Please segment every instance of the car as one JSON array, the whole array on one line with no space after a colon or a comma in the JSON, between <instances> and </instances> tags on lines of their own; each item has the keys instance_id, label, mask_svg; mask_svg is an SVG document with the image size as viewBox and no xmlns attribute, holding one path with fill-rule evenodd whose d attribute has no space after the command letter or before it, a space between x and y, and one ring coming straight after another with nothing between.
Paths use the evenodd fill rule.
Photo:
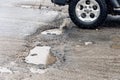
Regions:
<instances>
[{"instance_id":1,"label":"car","mask_svg":"<svg viewBox=\"0 0 120 80\"><path fill-rule=\"evenodd\" d=\"M120 0L51 0L53 3L61 6L69 5L69 7L68 11L71 19L78 27L86 29L92 29L96 28L102 24L103 24L103 23L106 19L108 14L117 15L119 15L120 13Z\"/></svg>"}]
</instances>

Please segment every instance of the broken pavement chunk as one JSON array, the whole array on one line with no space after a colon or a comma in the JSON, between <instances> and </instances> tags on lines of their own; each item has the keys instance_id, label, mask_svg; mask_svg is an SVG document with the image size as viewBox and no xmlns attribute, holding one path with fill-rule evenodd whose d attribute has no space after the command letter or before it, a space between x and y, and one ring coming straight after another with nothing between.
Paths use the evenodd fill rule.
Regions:
<instances>
[{"instance_id":1,"label":"broken pavement chunk","mask_svg":"<svg viewBox=\"0 0 120 80\"><path fill-rule=\"evenodd\" d=\"M39 65L40 64L47 65L52 64L56 62L56 57L52 56L50 53L50 51L51 47L47 46L39 47L41 46L36 46L36 47L31 50L30 49L30 54L25 58L25 62L28 63Z\"/></svg>"}]
</instances>

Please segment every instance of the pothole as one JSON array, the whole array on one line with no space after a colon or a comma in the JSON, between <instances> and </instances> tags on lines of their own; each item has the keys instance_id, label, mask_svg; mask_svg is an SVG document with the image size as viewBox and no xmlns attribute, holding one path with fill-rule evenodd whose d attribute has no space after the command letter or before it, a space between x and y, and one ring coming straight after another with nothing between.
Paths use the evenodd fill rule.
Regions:
<instances>
[{"instance_id":1,"label":"pothole","mask_svg":"<svg viewBox=\"0 0 120 80\"><path fill-rule=\"evenodd\" d=\"M31 49L28 56L25 58L25 62L28 64L30 72L35 73L44 73L48 70L50 69L48 68L59 68L63 65L66 60L65 54L64 52L65 46L64 42L67 42L66 39L67 41L66 37L67 39L67 34L63 34L64 32L64 31L68 25L68 23L69 19L64 19L66 20L59 19L61 20L57 22L52 24L53 25L55 26L44 26L39 29L32 35L27 37L28 44L28 48ZM30 63L30 67L29 65Z\"/></svg>"}]
</instances>

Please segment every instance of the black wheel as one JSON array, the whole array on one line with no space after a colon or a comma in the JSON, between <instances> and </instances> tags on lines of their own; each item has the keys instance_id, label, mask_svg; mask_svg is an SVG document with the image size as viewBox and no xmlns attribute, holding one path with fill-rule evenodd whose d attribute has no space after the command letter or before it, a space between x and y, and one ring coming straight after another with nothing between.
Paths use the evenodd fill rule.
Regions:
<instances>
[{"instance_id":1,"label":"black wheel","mask_svg":"<svg viewBox=\"0 0 120 80\"><path fill-rule=\"evenodd\" d=\"M69 4L69 14L71 19L78 27L83 28L92 29L97 27L102 24L105 20L107 16L107 7L105 1L106 0L71 0L71 2Z\"/></svg>"}]
</instances>

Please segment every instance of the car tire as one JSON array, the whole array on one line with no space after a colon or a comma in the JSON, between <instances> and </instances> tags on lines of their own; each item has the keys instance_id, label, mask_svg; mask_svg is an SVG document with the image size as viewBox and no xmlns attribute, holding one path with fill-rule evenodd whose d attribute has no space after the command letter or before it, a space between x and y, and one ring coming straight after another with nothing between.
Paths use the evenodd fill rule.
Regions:
<instances>
[{"instance_id":1,"label":"car tire","mask_svg":"<svg viewBox=\"0 0 120 80\"><path fill-rule=\"evenodd\" d=\"M105 0L71 0L71 2L69 4L69 14L71 19L78 27L86 29L92 29L96 28L102 24L105 20L107 16L107 6L105 2ZM80 7L80 11L79 9ZM90 2L87 2L88 1Z\"/></svg>"}]
</instances>

